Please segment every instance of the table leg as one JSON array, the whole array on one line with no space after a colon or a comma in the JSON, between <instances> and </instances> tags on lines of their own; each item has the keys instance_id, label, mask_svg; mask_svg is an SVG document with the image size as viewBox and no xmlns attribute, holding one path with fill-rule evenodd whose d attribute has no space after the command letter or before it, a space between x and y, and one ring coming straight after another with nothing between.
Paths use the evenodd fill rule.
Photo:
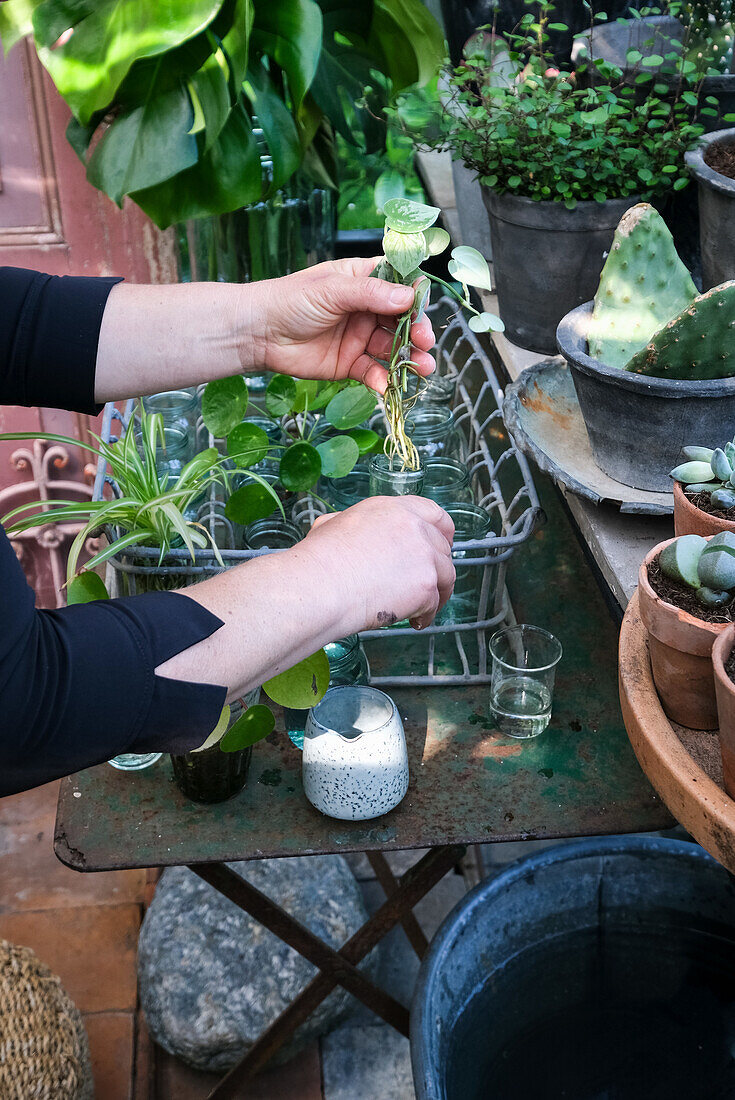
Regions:
<instances>
[{"instance_id":1,"label":"table leg","mask_svg":"<svg viewBox=\"0 0 735 1100\"><path fill-rule=\"evenodd\" d=\"M336 953L345 962L355 966L401 919L405 912L411 910L461 858L465 850L463 846L444 846L430 851L399 880L398 888L355 934ZM320 967L322 972L313 979L266 1031L262 1033L248 1053L209 1094L208 1100L236 1100L243 1097L243 1083L256 1074L302 1023L338 984L344 985L340 976L335 976L336 967L329 973ZM212 864L190 867L202 877L211 882L206 872L224 865ZM371 997L355 993L370 1009L377 1011ZM237 904L254 916L248 905L233 897ZM373 991L387 997L377 986L365 979ZM299 925L308 936L324 947L323 943ZM232 873L239 882L244 881ZM218 883L212 882L219 890ZM400 1026L401 1033L407 1034Z\"/></svg>"},{"instance_id":2,"label":"table leg","mask_svg":"<svg viewBox=\"0 0 735 1100\"><path fill-rule=\"evenodd\" d=\"M386 858L381 851L367 851L366 855L386 896L390 897L399 887L399 882L394 875ZM422 959L428 947L428 941L413 912L408 910L401 918L401 923L409 941L419 959Z\"/></svg>"}]
</instances>

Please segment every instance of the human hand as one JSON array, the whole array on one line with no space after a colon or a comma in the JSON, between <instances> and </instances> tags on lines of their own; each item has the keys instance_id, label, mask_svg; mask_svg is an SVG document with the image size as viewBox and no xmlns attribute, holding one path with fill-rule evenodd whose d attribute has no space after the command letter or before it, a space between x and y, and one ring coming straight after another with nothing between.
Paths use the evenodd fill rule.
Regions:
<instances>
[{"instance_id":1,"label":"human hand","mask_svg":"<svg viewBox=\"0 0 735 1100\"><path fill-rule=\"evenodd\" d=\"M456 577L450 553L455 526L447 513L435 502L419 496L369 498L342 512L319 517L299 547L302 551L314 554L330 579L336 578L344 585L345 633L386 626L406 618L417 630L428 626L451 595Z\"/></svg>"},{"instance_id":2,"label":"human hand","mask_svg":"<svg viewBox=\"0 0 735 1100\"><path fill-rule=\"evenodd\" d=\"M378 259L350 259L323 263L279 279L248 284L244 299L250 311L247 327L257 348L257 360L271 370L301 378L323 380L356 379L382 394L386 388L387 372L376 359L389 359L397 317L411 306L414 294L411 288L369 277ZM426 317L412 325L411 339L416 349L412 357L419 371L424 377L434 370L434 360L427 353L434 343L434 334Z\"/></svg>"}]
</instances>

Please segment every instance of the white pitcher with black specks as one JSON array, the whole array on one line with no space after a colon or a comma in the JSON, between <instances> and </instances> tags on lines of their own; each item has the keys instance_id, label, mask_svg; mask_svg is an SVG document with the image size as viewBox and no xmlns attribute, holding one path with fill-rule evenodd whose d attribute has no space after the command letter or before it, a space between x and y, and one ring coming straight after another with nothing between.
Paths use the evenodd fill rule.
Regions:
<instances>
[{"instance_id":1,"label":"white pitcher with black specks","mask_svg":"<svg viewBox=\"0 0 735 1100\"><path fill-rule=\"evenodd\" d=\"M302 777L306 798L325 815L342 820L367 820L383 815L400 803L407 791L409 781L407 752L403 725L394 701L382 691L368 686L353 685L330 688L322 699L308 714L304 735Z\"/></svg>"}]
</instances>

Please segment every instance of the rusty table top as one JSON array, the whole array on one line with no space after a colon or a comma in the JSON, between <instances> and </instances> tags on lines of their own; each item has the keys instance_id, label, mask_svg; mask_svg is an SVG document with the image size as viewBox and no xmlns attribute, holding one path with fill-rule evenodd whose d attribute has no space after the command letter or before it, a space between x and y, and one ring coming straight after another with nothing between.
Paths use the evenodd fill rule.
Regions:
<instances>
[{"instance_id":1,"label":"rusty table top","mask_svg":"<svg viewBox=\"0 0 735 1100\"><path fill-rule=\"evenodd\" d=\"M508 584L518 621L529 621L555 632L565 649L559 666L551 727L539 738L525 743L497 735L488 714L488 686L393 689L406 729L411 776L408 794L395 810L374 822L340 822L324 817L305 800L300 780L300 755L281 728L254 749L248 782L238 797L217 806L201 806L186 799L175 786L165 759L143 772L123 773L103 764L62 781L54 846L60 860L79 871L171 865L351 851L421 848L438 845L645 831L669 827L673 821L643 774L630 748L620 713L617 690L616 629L552 486L541 477L536 479L549 522L513 557Z\"/></svg>"}]
</instances>

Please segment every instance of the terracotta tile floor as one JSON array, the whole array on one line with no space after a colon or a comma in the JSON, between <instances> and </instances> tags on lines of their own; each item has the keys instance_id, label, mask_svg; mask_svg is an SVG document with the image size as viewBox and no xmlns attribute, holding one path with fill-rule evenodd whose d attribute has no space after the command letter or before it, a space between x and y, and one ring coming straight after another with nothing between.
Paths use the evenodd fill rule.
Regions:
<instances>
[{"instance_id":1,"label":"terracotta tile floor","mask_svg":"<svg viewBox=\"0 0 735 1100\"><path fill-rule=\"evenodd\" d=\"M31 947L58 975L83 1014L89 1036L97 1100L203 1100L217 1078L192 1071L161 1051L153 1049L137 1006L136 961L137 936L146 902L151 897L156 873L143 871L80 874L67 869L55 857L52 847L58 784L52 783L33 791L0 800L0 937ZM293 1062L265 1072L246 1091L249 1100L322 1100L320 1053L315 1044Z\"/></svg>"}]
</instances>

